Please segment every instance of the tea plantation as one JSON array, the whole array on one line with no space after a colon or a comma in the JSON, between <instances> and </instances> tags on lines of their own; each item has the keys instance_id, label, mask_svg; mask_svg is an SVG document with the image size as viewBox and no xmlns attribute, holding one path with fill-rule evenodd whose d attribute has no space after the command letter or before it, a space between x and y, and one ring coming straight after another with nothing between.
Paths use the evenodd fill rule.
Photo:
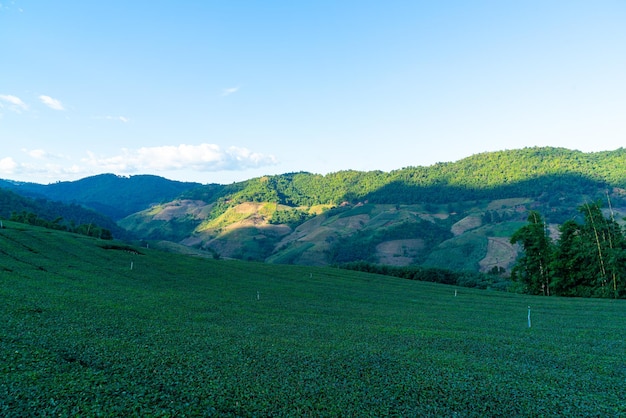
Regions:
<instances>
[{"instance_id":1,"label":"tea plantation","mask_svg":"<svg viewBox=\"0 0 626 418\"><path fill-rule=\"evenodd\" d=\"M493 291L479 291L335 269L270 265L178 255L6 222L0 234L0 415L9 417L34 416L571 416L626 416L626 301L525 296ZM530 305L532 326L527 325Z\"/></svg>"}]
</instances>

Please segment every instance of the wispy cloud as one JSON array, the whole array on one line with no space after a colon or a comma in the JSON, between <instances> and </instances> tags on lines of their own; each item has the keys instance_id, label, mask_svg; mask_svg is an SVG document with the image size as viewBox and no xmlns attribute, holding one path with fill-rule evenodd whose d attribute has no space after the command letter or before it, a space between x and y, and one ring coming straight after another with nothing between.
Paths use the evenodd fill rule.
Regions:
<instances>
[{"instance_id":1,"label":"wispy cloud","mask_svg":"<svg viewBox=\"0 0 626 418\"><path fill-rule=\"evenodd\" d=\"M240 87L238 85L237 87L233 87L224 89L223 88L221 96L228 96L235 93L239 91Z\"/></svg>"},{"instance_id":2,"label":"wispy cloud","mask_svg":"<svg viewBox=\"0 0 626 418\"><path fill-rule=\"evenodd\" d=\"M73 163L70 157L49 152L42 149L22 149L21 151L31 159L24 161L17 160L12 157L7 157L0 159L0 177L26 181L39 181L42 179L47 179L51 181L57 181L62 179L75 178L92 174L83 167Z\"/></svg>"},{"instance_id":3,"label":"wispy cloud","mask_svg":"<svg viewBox=\"0 0 626 418\"><path fill-rule=\"evenodd\" d=\"M41 102L52 109L57 110L65 110L65 109L63 105L60 101L49 96L44 95L40 95L39 98Z\"/></svg>"},{"instance_id":4,"label":"wispy cloud","mask_svg":"<svg viewBox=\"0 0 626 418\"><path fill-rule=\"evenodd\" d=\"M97 156L92 153L82 162L93 168L120 173L133 173L167 171L186 170L205 172L228 170L241 170L272 165L278 163L274 156L254 152L245 148L231 147L224 149L218 145L205 143L197 145L191 145L183 144L175 146L145 147L132 150L124 148L119 155L107 157Z\"/></svg>"},{"instance_id":5,"label":"wispy cloud","mask_svg":"<svg viewBox=\"0 0 626 418\"><path fill-rule=\"evenodd\" d=\"M68 156L52 153L42 149L21 149L27 159L20 161L8 156L0 160L0 178L10 178L14 180L46 179L53 181L85 177L106 172L118 174L155 174L178 171L203 172L238 171L275 165L279 161L273 156L251 151L247 148L233 147L223 148L215 144L204 143L196 145L183 144L170 146L146 147L135 149L122 149L117 155L103 156L87 151L87 156L78 161Z\"/></svg>"},{"instance_id":6,"label":"wispy cloud","mask_svg":"<svg viewBox=\"0 0 626 418\"><path fill-rule=\"evenodd\" d=\"M26 153L32 158L39 159L43 159L47 157L49 155L45 150L41 149L29 150L23 149L22 151Z\"/></svg>"},{"instance_id":7,"label":"wispy cloud","mask_svg":"<svg viewBox=\"0 0 626 418\"><path fill-rule=\"evenodd\" d=\"M10 110L19 113L23 110L28 110L28 107L19 97L11 95L0 95L0 107L6 107Z\"/></svg>"},{"instance_id":8,"label":"wispy cloud","mask_svg":"<svg viewBox=\"0 0 626 418\"><path fill-rule=\"evenodd\" d=\"M125 123L126 123L130 122L130 118L123 116L114 116L109 115L105 116L97 116L92 119L108 120L115 121L119 121Z\"/></svg>"}]
</instances>

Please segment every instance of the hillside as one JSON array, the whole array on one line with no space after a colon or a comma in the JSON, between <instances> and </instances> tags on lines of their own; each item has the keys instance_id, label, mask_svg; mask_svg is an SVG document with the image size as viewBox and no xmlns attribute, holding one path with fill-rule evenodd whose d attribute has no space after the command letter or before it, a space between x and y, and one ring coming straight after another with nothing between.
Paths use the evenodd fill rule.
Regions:
<instances>
[{"instance_id":1,"label":"hillside","mask_svg":"<svg viewBox=\"0 0 626 418\"><path fill-rule=\"evenodd\" d=\"M285 266L184 256L9 222L0 231L0 319L3 325L0 331L0 415L24 416L35 410L42 416L90 415L226 416L361 415L366 410L370 416L481 416L497 414L516 416L551 415L554 411L571 416L620 416L626 409L621 391L626 373L621 355L626 349L621 331L624 327L624 301L545 298L466 289L457 290L452 287L328 268ZM527 327L527 306L532 305L532 328Z\"/></svg>"},{"instance_id":2,"label":"hillside","mask_svg":"<svg viewBox=\"0 0 626 418\"><path fill-rule=\"evenodd\" d=\"M621 391L626 375L622 354L626 347L621 331L626 322L624 301L547 298L462 289L446 286L328 268L282 266L179 255L9 222L0 231L0 321L4 324L0 331L0 415L21 417L37 410L41 416L200 416L315 416L362 415L364 410L373 416L460 416L511 415L621 416L626 410ZM532 328L527 324L527 307L532 305Z\"/></svg>"},{"instance_id":3,"label":"hillside","mask_svg":"<svg viewBox=\"0 0 626 418\"><path fill-rule=\"evenodd\" d=\"M519 253L519 248L508 243L508 238L523 224L530 208L542 212L553 230L566 220L578 217L577 206L585 202L610 199L615 216L619 219L626 213L626 149L597 153L585 153L557 148L528 148L524 149L480 154L452 163L443 163L428 167L410 167L388 173L347 171L324 176L307 173L291 173L278 176L267 176L226 186L210 185L193 189L174 201L158 205L123 219L119 224L148 240L169 240L209 252L215 256L290 264L325 265L356 261L395 265L418 265L487 272L494 269L507 274Z\"/></svg>"},{"instance_id":4,"label":"hillside","mask_svg":"<svg viewBox=\"0 0 626 418\"><path fill-rule=\"evenodd\" d=\"M88 225L95 226L106 229L112 233L114 237L121 239L131 239L130 233L120 227L110 218L100 213L75 204L65 204L60 202L56 202L41 198L33 199L25 197L11 191L0 188L0 220L8 220L14 215L30 218L34 217L41 221L44 221L52 225L56 228L71 229L77 228L81 225Z\"/></svg>"},{"instance_id":5,"label":"hillside","mask_svg":"<svg viewBox=\"0 0 626 418\"><path fill-rule=\"evenodd\" d=\"M109 174L102 174L71 182L61 182L45 185L12 181L0 180L0 187L11 190L22 195L67 203L74 203L92 209L113 219L119 219L144 209L153 204L170 200L175 198L184 192L199 186L199 183L173 181L158 176L140 175L126 177Z\"/></svg>"},{"instance_id":6,"label":"hillside","mask_svg":"<svg viewBox=\"0 0 626 418\"><path fill-rule=\"evenodd\" d=\"M233 258L286 264L329 265L360 261L396 266L422 266L495 273L507 276L519 253L519 247L510 245L508 239L525 221L529 210L538 210L545 218L552 232L567 220L580 218L577 206L590 201L610 202L612 213L620 222L626 211L626 149L589 154L560 148L526 148L479 154L453 163L439 163L429 167L408 167L390 172L344 171L322 175L301 172L261 177L226 185L173 182L156 176L132 176L128 178L111 175L95 176L75 182L65 182L45 186L5 181L0 183L20 193L35 194L99 210L118 219L118 225L139 239L153 244L165 241L186 246L216 258ZM113 236L124 237L119 231Z\"/></svg>"}]
</instances>

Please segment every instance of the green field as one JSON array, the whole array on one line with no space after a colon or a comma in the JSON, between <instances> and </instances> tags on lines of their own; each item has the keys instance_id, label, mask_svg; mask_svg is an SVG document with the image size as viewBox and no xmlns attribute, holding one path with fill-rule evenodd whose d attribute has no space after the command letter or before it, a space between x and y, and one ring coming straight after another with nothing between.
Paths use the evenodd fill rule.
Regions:
<instances>
[{"instance_id":1,"label":"green field","mask_svg":"<svg viewBox=\"0 0 626 418\"><path fill-rule=\"evenodd\" d=\"M142 248L130 251L123 244L5 222L0 234L0 416L536 416L626 416L626 301L532 297L501 292L473 290L328 268L270 265L178 255ZM530 304L532 327L526 322Z\"/></svg>"}]
</instances>

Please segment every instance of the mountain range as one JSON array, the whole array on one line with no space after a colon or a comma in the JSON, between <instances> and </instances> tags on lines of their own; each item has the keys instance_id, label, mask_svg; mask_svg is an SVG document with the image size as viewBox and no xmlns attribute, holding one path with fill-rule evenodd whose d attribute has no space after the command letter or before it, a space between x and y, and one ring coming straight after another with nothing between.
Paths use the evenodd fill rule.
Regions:
<instances>
[{"instance_id":1,"label":"mountain range","mask_svg":"<svg viewBox=\"0 0 626 418\"><path fill-rule=\"evenodd\" d=\"M322 175L304 172L265 176L227 185L172 181L158 176L139 175L127 177L105 174L74 181L45 185L0 179L0 217L8 218L12 212L29 211L48 218L62 217L68 222L81 222L86 219L112 230L113 236L175 251L200 255L289 264L326 265L360 262L398 266L418 265L456 270L480 271L507 275L521 250L509 242L511 235L524 224L529 209L543 213L552 233L557 234L557 226L567 220L580 216L576 208L587 201L600 201L619 220L626 212L626 149L589 153L561 148L536 147L478 154L455 162L403 168L389 172L375 171L365 172L350 170Z\"/></svg>"}]
</instances>

